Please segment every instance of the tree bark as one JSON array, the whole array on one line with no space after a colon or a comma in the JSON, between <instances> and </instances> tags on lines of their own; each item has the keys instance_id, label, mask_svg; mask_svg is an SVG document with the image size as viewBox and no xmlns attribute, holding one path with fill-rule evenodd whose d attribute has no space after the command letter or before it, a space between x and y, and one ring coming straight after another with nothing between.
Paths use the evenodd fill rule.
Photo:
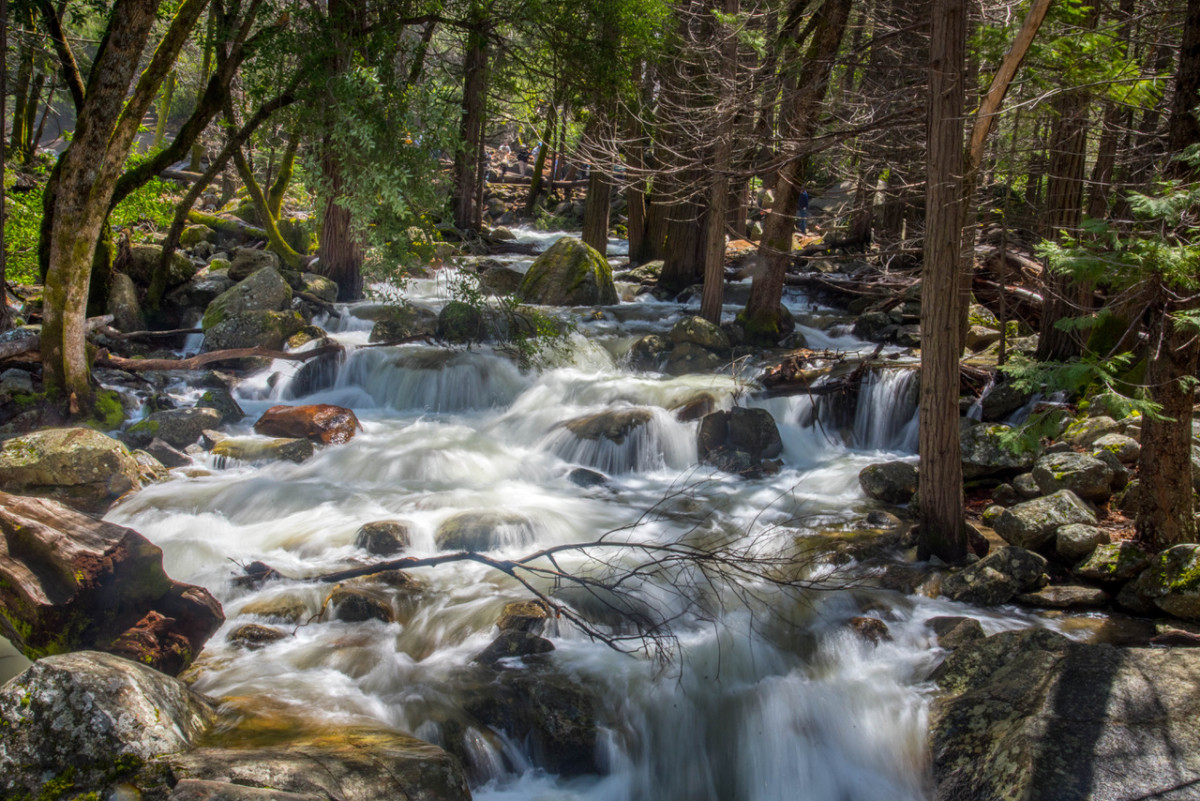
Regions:
<instances>
[{"instance_id":1,"label":"tree bark","mask_svg":"<svg viewBox=\"0 0 1200 801\"><path fill-rule=\"evenodd\" d=\"M589 176L582 235L582 241L596 250L602 255L607 255L607 248L612 184L609 175L598 165L594 165Z\"/></svg>"},{"instance_id":2,"label":"tree bark","mask_svg":"<svg viewBox=\"0 0 1200 801\"><path fill-rule=\"evenodd\" d=\"M966 302L960 266L962 175L964 160L963 125L966 34L966 0L933 0L931 9L925 248L922 284L925 289L921 306L921 380L919 406L919 442L920 558L936 556L951 564L963 562L967 553L959 434L958 375L963 333L960 322Z\"/></svg>"},{"instance_id":3,"label":"tree bark","mask_svg":"<svg viewBox=\"0 0 1200 801\"><path fill-rule=\"evenodd\" d=\"M455 225L462 230L473 230L477 219L476 200L479 193L476 183L478 162L482 156L479 149L484 120L488 62L487 20L484 8L479 3L472 3L468 25L464 70L462 108L460 131L461 143L455 159L456 186L455 191Z\"/></svg>"}]
</instances>

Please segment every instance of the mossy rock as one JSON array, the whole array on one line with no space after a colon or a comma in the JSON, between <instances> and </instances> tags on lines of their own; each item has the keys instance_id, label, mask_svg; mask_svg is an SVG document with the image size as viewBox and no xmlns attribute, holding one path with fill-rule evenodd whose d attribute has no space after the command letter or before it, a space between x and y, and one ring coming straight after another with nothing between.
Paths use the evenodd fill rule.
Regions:
<instances>
[{"instance_id":1,"label":"mossy rock","mask_svg":"<svg viewBox=\"0 0 1200 801\"><path fill-rule=\"evenodd\" d=\"M449 301L438 316L436 332L438 338L450 343L467 344L483 341L488 338L488 327L484 312L480 308L462 301Z\"/></svg>"},{"instance_id":2,"label":"mossy rock","mask_svg":"<svg viewBox=\"0 0 1200 801\"><path fill-rule=\"evenodd\" d=\"M616 305L618 301L611 269L606 259L585 243L571 237L562 237L550 248L536 258L522 281L517 293L522 300L543 305L573 306Z\"/></svg>"},{"instance_id":3,"label":"mossy rock","mask_svg":"<svg viewBox=\"0 0 1200 801\"><path fill-rule=\"evenodd\" d=\"M142 287L148 287L162 257L162 247L155 245L133 245L130 250L130 257L121 270L133 279L135 283ZM172 288L183 284L192 279L199 268L180 252L174 251L169 262L167 276L167 288Z\"/></svg>"},{"instance_id":4,"label":"mossy rock","mask_svg":"<svg viewBox=\"0 0 1200 801\"><path fill-rule=\"evenodd\" d=\"M212 301L206 309L201 325L205 332L234 316L245 312L260 311L281 311L289 309L294 291L278 270L270 267L261 267Z\"/></svg>"},{"instance_id":5,"label":"mossy rock","mask_svg":"<svg viewBox=\"0 0 1200 801\"><path fill-rule=\"evenodd\" d=\"M6 491L51 498L85 512L105 511L120 495L140 487L140 468L124 444L93 429L81 428L48 429L9 439L0 445L0 485Z\"/></svg>"},{"instance_id":6,"label":"mossy rock","mask_svg":"<svg viewBox=\"0 0 1200 801\"><path fill-rule=\"evenodd\" d=\"M214 242L216 238L216 232L211 228L206 225L199 224L187 226L181 233L179 239L179 244L184 247L193 247L202 242Z\"/></svg>"},{"instance_id":7,"label":"mossy rock","mask_svg":"<svg viewBox=\"0 0 1200 801\"><path fill-rule=\"evenodd\" d=\"M209 351L240 348L261 347L274 350L280 350L288 338L305 326L304 318L297 311L248 311L232 315L205 331L204 350Z\"/></svg>"}]
</instances>

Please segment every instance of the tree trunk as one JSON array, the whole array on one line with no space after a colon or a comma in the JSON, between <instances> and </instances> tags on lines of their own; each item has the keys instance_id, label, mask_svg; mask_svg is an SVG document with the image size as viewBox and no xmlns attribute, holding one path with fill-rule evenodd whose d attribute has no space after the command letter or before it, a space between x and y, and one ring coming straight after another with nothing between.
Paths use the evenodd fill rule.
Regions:
<instances>
[{"instance_id":1,"label":"tree trunk","mask_svg":"<svg viewBox=\"0 0 1200 801\"><path fill-rule=\"evenodd\" d=\"M550 111L534 163L531 178L530 188L523 211L527 215L533 215L538 199L542 192L543 186L543 174L545 167L547 153L550 148L549 143L554 136L557 113L557 106L552 105Z\"/></svg>"},{"instance_id":2,"label":"tree trunk","mask_svg":"<svg viewBox=\"0 0 1200 801\"><path fill-rule=\"evenodd\" d=\"M5 182L7 166L7 155L0 146L0 334L10 329L11 323L7 292L7 240L5 236L6 230L7 203ZM8 10L8 2L0 2L0 142L7 118Z\"/></svg>"},{"instance_id":3,"label":"tree trunk","mask_svg":"<svg viewBox=\"0 0 1200 801\"><path fill-rule=\"evenodd\" d=\"M658 286L672 293L677 293L703 279L703 264L705 241L704 213L701 205L689 199L673 203L667 210L668 219L666 239L663 254L664 265L658 280Z\"/></svg>"},{"instance_id":4,"label":"tree trunk","mask_svg":"<svg viewBox=\"0 0 1200 801\"><path fill-rule=\"evenodd\" d=\"M164 83L157 115L155 131L152 148L156 150L162 147L171 110L176 83L176 73L173 69Z\"/></svg>"},{"instance_id":5,"label":"tree trunk","mask_svg":"<svg viewBox=\"0 0 1200 801\"><path fill-rule=\"evenodd\" d=\"M610 211L611 183L609 175L597 165L594 165L589 175L582 234L582 241L596 250L602 255L607 255L607 247Z\"/></svg>"},{"instance_id":6,"label":"tree trunk","mask_svg":"<svg viewBox=\"0 0 1200 801\"><path fill-rule=\"evenodd\" d=\"M484 109L488 67L486 16L485 9L473 3L467 36L464 69L462 109L460 129L461 144L455 158L455 226L462 230L472 230L477 217L476 200L479 194L476 184L478 161L482 157L479 148L484 119Z\"/></svg>"},{"instance_id":7,"label":"tree trunk","mask_svg":"<svg viewBox=\"0 0 1200 801\"><path fill-rule=\"evenodd\" d=\"M927 143L926 234L922 285L926 288L921 306L922 347L919 410L919 440L920 558L936 556L949 563L960 563L966 556L963 485L959 435L959 359L963 334L960 322L966 302L960 264L962 181L964 158L963 128L966 33L966 0L933 0L930 33L930 74ZM934 292L933 287L949 289Z\"/></svg>"},{"instance_id":8,"label":"tree trunk","mask_svg":"<svg viewBox=\"0 0 1200 801\"><path fill-rule=\"evenodd\" d=\"M322 165L324 181L328 191L323 200L319 237L318 262L318 272L338 284L338 300L346 302L361 299L362 295L361 267L363 259L363 245L361 233L354 228L351 211L338 202L344 191L344 185L342 175L331 147L326 140Z\"/></svg>"}]
</instances>

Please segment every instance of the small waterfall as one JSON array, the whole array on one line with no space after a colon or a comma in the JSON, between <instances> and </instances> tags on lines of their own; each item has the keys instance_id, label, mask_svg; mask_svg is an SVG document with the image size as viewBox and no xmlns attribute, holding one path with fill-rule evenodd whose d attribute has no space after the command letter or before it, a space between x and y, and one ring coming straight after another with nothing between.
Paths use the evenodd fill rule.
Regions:
<instances>
[{"instance_id":1,"label":"small waterfall","mask_svg":"<svg viewBox=\"0 0 1200 801\"><path fill-rule=\"evenodd\" d=\"M861 382L853 426L853 446L867 450L887 450L916 452L918 443L918 426L917 409L919 397L919 371L911 368L871 370Z\"/></svg>"},{"instance_id":2,"label":"small waterfall","mask_svg":"<svg viewBox=\"0 0 1200 801\"><path fill-rule=\"evenodd\" d=\"M607 473L649 472L669 467L681 470L696 459L695 426L676 421L668 412L659 408L629 408L602 412L570 421L551 431L543 440L543 447L568 462L592 468Z\"/></svg>"},{"instance_id":3,"label":"small waterfall","mask_svg":"<svg viewBox=\"0 0 1200 801\"><path fill-rule=\"evenodd\" d=\"M460 351L445 349L410 348L369 348L354 351L338 378L338 386L349 385L362 387L378 406L404 411L454 412L507 406L527 387L529 380L507 358L485 351Z\"/></svg>"}]
</instances>

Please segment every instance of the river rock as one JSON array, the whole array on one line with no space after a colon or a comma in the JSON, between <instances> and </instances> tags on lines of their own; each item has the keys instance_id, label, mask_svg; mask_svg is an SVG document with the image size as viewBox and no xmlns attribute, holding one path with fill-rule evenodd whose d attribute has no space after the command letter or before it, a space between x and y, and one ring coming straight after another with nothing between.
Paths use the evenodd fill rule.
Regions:
<instances>
[{"instance_id":1,"label":"river rock","mask_svg":"<svg viewBox=\"0 0 1200 801\"><path fill-rule=\"evenodd\" d=\"M1045 584L1044 573L1048 564L1045 558L1026 549L1010 546L1000 548L980 560L945 578L942 583L942 594L952 600L988 606L1006 603L1017 595L1037 589Z\"/></svg>"},{"instance_id":2,"label":"river rock","mask_svg":"<svg viewBox=\"0 0 1200 801\"><path fill-rule=\"evenodd\" d=\"M106 312L114 317L113 326L118 330L123 332L140 331L146 330L146 326L133 280L127 275L123 273L114 273L111 279L107 301Z\"/></svg>"},{"instance_id":3,"label":"river rock","mask_svg":"<svg viewBox=\"0 0 1200 801\"><path fill-rule=\"evenodd\" d=\"M534 523L522 514L487 511L467 511L452 515L440 524L435 535L435 544L439 550L479 552L534 542Z\"/></svg>"},{"instance_id":4,"label":"river rock","mask_svg":"<svg viewBox=\"0 0 1200 801\"><path fill-rule=\"evenodd\" d=\"M215 231L207 225L200 224L186 226L179 236L179 244L184 247L190 248L202 242L212 243L216 241L217 236Z\"/></svg>"},{"instance_id":5,"label":"river rock","mask_svg":"<svg viewBox=\"0 0 1200 801\"><path fill-rule=\"evenodd\" d=\"M205 312L200 326L207 332L230 318L245 312L280 312L288 309L293 295L292 288L277 269L267 267L251 274L211 302Z\"/></svg>"},{"instance_id":6,"label":"river rock","mask_svg":"<svg viewBox=\"0 0 1200 801\"><path fill-rule=\"evenodd\" d=\"M940 616L929 619L926 623L933 630L940 648L951 650L985 637L981 624L974 618L954 616Z\"/></svg>"},{"instance_id":7,"label":"river rock","mask_svg":"<svg viewBox=\"0 0 1200 801\"><path fill-rule=\"evenodd\" d=\"M597 471L581 467L576 467L571 469L567 475L567 479L578 486L586 488L604 486L608 484L610 480L609 477Z\"/></svg>"},{"instance_id":8,"label":"river rock","mask_svg":"<svg viewBox=\"0 0 1200 801\"><path fill-rule=\"evenodd\" d=\"M1088 580L1106 583L1118 583L1128 581L1136 577L1150 562L1151 557L1140 545L1127 541L1098 545L1088 557L1074 568L1074 574Z\"/></svg>"},{"instance_id":9,"label":"river rock","mask_svg":"<svg viewBox=\"0 0 1200 801\"><path fill-rule=\"evenodd\" d=\"M1018 603L1029 606L1060 609L1081 608L1096 608L1106 606L1109 601L1109 595L1102 590L1095 587L1079 585L1060 585L1045 586L1037 591L1019 595L1014 599Z\"/></svg>"},{"instance_id":10,"label":"river rock","mask_svg":"<svg viewBox=\"0 0 1200 801\"><path fill-rule=\"evenodd\" d=\"M223 422L222 414L214 408L195 408L174 409L156 412L131 426L122 434L123 440L135 447L145 448L155 437L174 447L181 450L196 442L204 430L218 428Z\"/></svg>"},{"instance_id":11,"label":"river rock","mask_svg":"<svg viewBox=\"0 0 1200 801\"><path fill-rule=\"evenodd\" d=\"M489 338L488 324L483 312L480 308L462 301L452 300L444 306L438 317L435 334L438 338L450 343L465 344L481 342Z\"/></svg>"},{"instance_id":12,"label":"river rock","mask_svg":"<svg viewBox=\"0 0 1200 801\"><path fill-rule=\"evenodd\" d=\"M522 631L537 635L541 634L549 617L549 611L545 603L538 601L527 600L510 602L505 605L497 624L500 631Z\"/></svg>"},{"instance_id":13,"label":"river rock","mask_svg":"<svg viewBox=\"0 0 1200 801\"><path fill-rule=\"evenodd\" d=\"M670 351L672 346L669 340L659 335L651 334L636 340L631 347L629 353L629 363L634 369L646 371L658 371L666 355Z\"/></svg>"},{"instance_id":14,"label":"river rock","mask_svg":"<svg viewBox=\"0 0 1200 801\"><path fill-rule=\"evenodd\" d=\"M894 461L868 466L858 473L859 484L868 497L890 504L904 504L909 502L917 491L918 483L918 474L916 465L901 461Z\"/></svg>"},{"instance_id":15,"label":"river rock","mask_svg":"<svg viewBox=\"0 0 1200 801\"><path fill-rule=\"evenodd\" d=\"M631 433L649 423L653 416L647 409L634 408L630 409L607 411L566 421L562 425L578 438L593 441L605 439L622 445Z\"/></svg>"},{"instance_id":16,"label":"river rock","mask_svg":"<svg viewBox=\"0 0 1200 801\"><path fill-rule=\"evenodd\" d=\"M124 444L90 428L61 428L42 430L10 439L0 444L0 486L6 490L55 499L82 511L95 513L106 511L118 497L141 487L139 466Z\"/></svg>"},{"instance_id":17,"label":"river rock","mask_svg":"<svg viewBox=\"0 0 1200 801\"><path fill-rule=\"evenodd\" d=\"M294 591L284 591L275 593L266 597L256 599L243 606L239 613L243 615L252 615L288 623L298 624L304 622L317 613L316 609L310 605L306 596Z\"/></svg>"},{"instance_id":18,"label":"river rock","mask_svg":"<svg viewBox=\"0 0 1200 801\"><path fill-rule=\"evenodd\" d=\"M66 651L89 649L108 651L132 658L173 675L189 665L224 619L220 606L205 589L171 580L163 570L161 550L132 529L96 520L50 500L15 496L0 492L0 605L0 632L31 659Z\"/></svg>"},{"instance_id":19,"label":"river rock","mask_svg":"<svg viewBox=\"0 0 1200 801\"><path fill-rule=\"evenodd\" d=\"M140 286L148 287L162 258L162 246L141 244L130 247L130 257L121 269ZM167 289L186 283L195 275L198 269L187 257L178 251L174 251L168 263L167 280Z\"/></svg>"},{"instance_id":20,"label":"river rock","mask_svg":"<svg viewBox=\"0 0 1200 801\"><path fill-rule=\"evenodd\" d=\"M1126 648L1079 644L1046 630L1005 632L954 651L932 676L945 693L933 706L930 733L936 801L994 801L1001 798L1028 801L1063 801L1069 799L1116 801L1139 798L1188 798L1200 775L1200 653L1194 650Z\"/></svg>"},{"instance_id":21,"label":"river rock","mask_svg":"<svg viewBox=\"0 0 1200 801\"><path fill-rule=\"evenodd\" d=\"M1055 536L1059 527L1074 524L1095 525L1097 521L1094 513L1071 490L1061 490L1051 495L1024 502L1004 510L995 520L992 527L1007 543L1024 548L1039 549Z\"/></svg>"},{"instance_id":22,"label":"river rock","mask_svg":"<svg viewBox=\"0 0 1200 801\"><path fill-rule=\"evenodd\" d=\"M197 402L197 407L217 410L220 415L223 424L233 424L241 421L246 415L229 390L223 386L205 390Z\"/></svg>"},{"instance_id":23,"label":"river rock","mask_svg":"<svg viewBox=\"0 0 1200 801\"><path fill-rule=\"evenodd\" d=\"M314 453L313 443L305 438L269 438L227 437L214 444L211 451L214 456L250 463L278 461L288 461L300 463L312 457Z\"/></svg>"},{"instance_id":24,"label":"river rock","mask_svg":"<svg viewBox=\"0 0 1200 801\"><path fill-rule=\"evenodd\" d=\"M0 403L7 403L16 395L31 395L34 391L33 377L30 372L17 368L10 368L0 372Z\"/></svg>"},{"instance_id":25,"label":"river rock","mask_svg":"<svg viewBox=\"0 0 1200 801\"><path fill-rule=\"evenodd\" d=\"M362 583L346 582L335 586L325 600L326 606L332 606L334 617L339 620L347 622L364 622L370 620L377 620L387 624L397 621L397 615L385 591Z\"/></svg>"},{"instance_id":26,"label":"river rock","mask_svg":"<svg viewBox=\"0 0 1200 801\"><path fill-rule=\"evenodd\" d=\"M304 406L292 406L280 405L269 408L254 425L254 430L262 436L292 438L307 438L314 442L322 444L343 444L351 440L362 427L352 410L329 404L317 404Z\"/></svg>"},{"instance_id":27,"label":"river rock","mask_svg":"<svg viewBox=\"0 0 1200 801\"><path fill-rule=\"evenodd\" d=\"M1103 435L1092 443L1093 455L1098 455L1102 450L1110 453L1125 465L1132 465L1136 464L1140 455L1140 444L1136 439L1117 433Z\"/></svg>"},{"instance_id":28,"label":"river rock","mask_svg":"<svg viewBox=\"0 0 1200 801\"><path fill-rule=\"evenodd\" d=\"M1145 612L1155 608L1179 618L1194 621L1200 621L1200 544L1180 544L1167 549L1155 557L1135 580L1122 589L1122 604L1129 606L1135 606L1126 602L1130 593L1140 600L1133 611Z\"/></svg>"},{"instance_id":29,"label":"river rock","mask_svg":"<svg viewBox=\"0 0 1200 801\"><path fill-rule=\"evenodd\" d=\"M989 476L1011 475L1025 472L1031 469L1034 463L1034 454L1030 452L1016 453L1002 443L1002 437L1011 431L1010 427L1002 425L980 424L967 428L961 435L960 444L964 478L971 479Z\"/></svg>"},{"instance_id":30,"label":"river rock","mask_svg":"<svg viewBox=\"0 0 1200 801\"><path fill-rule=\"evenodd\" d=\"M858 636L867 642L875 645L893 640L889 628L882 620L872 617L857 616L850 618L847 622L848 627Z\"/></svg>"},{"instance_id":31,"label":"river rock","mask_svg":"<svg viewBox=\"0 0 1200 801\"><path fill-rule=\"evenodd\" d=\"M436 746L396 732L344 728L335 734L301 737L273 747L245 748L199 748L165 759L173 776L178 782L169 801L340 801L470 801L471 795L459 760Z\"/></svg>"},{"instance_id":32,"label":"river rock","mask_svg":"<svg viewBox=\"0 0 1200 801\"><path fill-rule=\"evenodd\" d=\"M892 320L886 312L878 311L868 311L859 314L854 323L852 333L856 337L870 341L885 341L896 332L896 327Z\"/></svg>"},{"instance_id":33,"label":"river rock","mask_svg":"<svg viewBox=\"0 0 1200 801\"><path fill-rule=\"evenodd\" d=\"M183 682L138 663L106 653L83 651L43 658L0 689L0 793L7 798L51 798L54 786L105 791L128 770L159 756L186 750L216 719L211 703L187 688Z\"/></svg>"},{"instance_id":34,"label":"river rock","mask_svg":"<svg viewBox=\"0 0 1200 801\"><path fill-rule=\"evenodd\" d=\"M1038 459L1032 471L1035 480L1044 496L1062 490L1069 490L1079 497L1087 500L1104 501L1110 496L1114 473L1111 467L1095 457L1075 452L1046 454Z\"/></svg>"},{"instance_id":35,"label":"river rock","mask_svg":"<svg viewBox=\"0 0 1200 801\"><path fill-rule=\"evenodd\" d=\"M698 452L700 460L724 470L740 465L741 460L736 457L738 453L744 454L749 470L761 469L763 460L773 459L782 453L782 440L770 412L764 409L736 407L731 410L713 412L702 419L698 434Z\"/></svg>"},{"instance_id":36,"label":"river rock","mask_svg":"<svg viewBox=\"0 0 1200 801\"><path fill-rule=\"evenodd\" d=\"M685 343L674 346L669 353L664 370L669 375L678 376L696 374L706 374L715 371L729 360L713 351L692 343Z\"/></svg>"},{"instance_id":37,"label":"river rock","mask_svg":"<svg viewBox=\"0 0 1200 801\"><path fill-rule=\"evenodd\" d=\"M475 661L481 664L491 666L503 659L542 655L555 650L553 643L533 632L519 629L506 629L483 651L475 657Z\"/></svg>"},{"instance_id":38,"label":"river rock","mask_svg":"<svg viewBox=\"0 0 1200 801\"><path fill-rule=\"evenodd\" d=\"M205 330L203 350L208 351L259 347L271 350L280 350L288 339L305 325L305 320L297 311L248 311L230 315L220 322Z\"/></svg>"},{"instance_id":39,"label":"river rock","mask_svg":"<svg viewBox=\"0 0 1200 801\"><path fill-rule=\"evenodd\" d=\"M981 412L982 420L986 422L992 422L1004 420L1027 403L1031 397L1030 393L1018 389L1010 383L996 383L981 400Z\"/></svg>"},{"instance_id":40,"label":"river rock","mask_svg":"<svg viewBox=\"0 0 1200 801\"><path fill-rule=\"evenodd\" d=\"M717 399L711 393L701 393L678 405L671 407L675 419L681 422L689 422L701 419L715 410L717 406Z\"/></svg>"},{"instance_id":41,"label":"river rock","mask_svg":"<svg viewBox=\"0 0 1200 801\"><path fill-rule=\"evenodd\" d=\"M247 623L238 626L227 634L227 641L237 647L249 650L256 650L288 637L287 633L277 628L254 623Z\"/></svg>"},{"instance_id":42,"label":"river rock","mask_svg":"<svg viewBox=\"0 0 1200 801\"><path fill-rule=\"evenodd\" d=\"M1079 447L1089 447L1103 436L1120 432L1123 426L1111 417L1101 416L1084 418L1070 424L1062 435L1061 439L1068 444Z\"/></svg>"},{"instance_id":43,"label":"river rock","mask_svg":"<svg viewBox=\"0 0 1200 801\"><path fill-rule=\"evenodd\" d=\"M412 545L408 522L396 520L381 520L366 523L357 530L353 544L373 555L389 556L401 553Z\"/></svg>"},{"instance_id":44,"label":"river rock","mask_svg":"<svg viewBox=\"0 0 1200 801\"><path fill-rule=\"evenodd\" d=\"M338 286L334 281L327 277L312 272L302 272L299 276L299 290L318 298L328 303L336 302L338 295Z\"/></svg>"},{"instance_id":45,"label":"river rock","mask_svg":"<svg viewBox=\"0 0 1200 801\"><path fill-rule=\"evenodd\" d=\"M479 282L482 288L490 294L497 296L506 296L515 293L519 288L524 278L524 274L510 267L501 264L489 268L479 276Z\"/></svg>"},{"instance_id":46,"label":"river rock","mask_svg":"<svg viewBox=\"0 0 1200 801\"><path fill-rule=\"evenodd\" d=\"M1110 535L1105 531L1094 526L1079 524L1072 524L1059 527L1055 535L1055 551L1060 558L1067 563L1072 565L1091 554L1097 546L1110 542Z\"/></svg>"},{"instance_id":47,"label":"river rock","mask_svg":"<svg viewBox=\"0 0 1200 801\"><path fill-rule=\"evenodd\" d=\"M676 345L688 343L721 355L729 355L731 348L731 344L727 335L720 327L699 316L686 316L673 325L668 335L669 340Z\"/></svg>"},{"instance_id":48,"label":"river rock","mask_svg":"<svg viewBox=\"0 0 1200 801\"><path fill-rule=\"evenodd\" d=\"M546 305L573 306L616 305L618 300L609 264L597 251L574 237L563 237L536 258L523 279L517 293L520 298L528 302Z\"/></svg>"},{"instance_id":49,"label":"river rock","mask_svg":"<svg viewBox=\"0 0 1200 801\"><path fill-rule=\"evenodd\" d=\"M255 273L265 268L280 270L280 259L274 252L250 248L240 248L234 254L228 272L230 278L236 282L241 282Z\"/></svg>"},{"instance_id":50,"label":"river rock","mask_svg":"<svg viewBox=\"0 0 1200 801\"><path fill-rule=\"evenodd\" d=\"M142 450L135 450L132 455L137 459L139 454L144 453L153 458L160 466L168 469L181 467L192 463L191 458L184 452L175 448L161 439L155 438ZM154 465L146 465L139 461L139 466L143 468L148 467L154 471Z\"/></svg>"}]
</instances>

